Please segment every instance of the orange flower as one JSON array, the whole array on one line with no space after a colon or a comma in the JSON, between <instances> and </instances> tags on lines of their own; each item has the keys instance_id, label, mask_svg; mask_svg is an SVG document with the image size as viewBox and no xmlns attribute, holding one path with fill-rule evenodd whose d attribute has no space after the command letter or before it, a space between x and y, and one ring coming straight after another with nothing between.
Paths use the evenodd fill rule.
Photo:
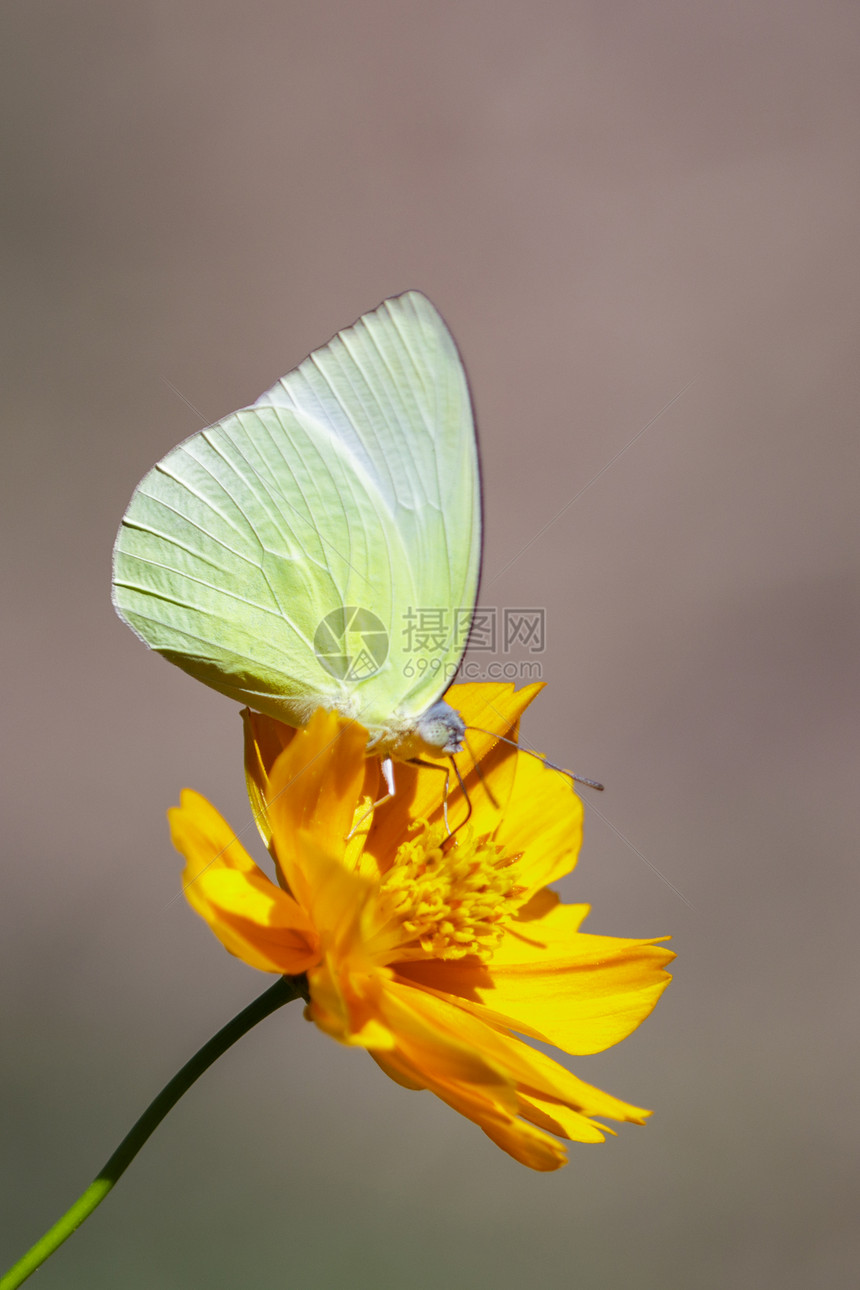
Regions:
<instances>
[{"instance_id":1,"label":"orange flower","mask_svg":"<svg viewBox=\"0 0 860 1290\"><path fill-rule=\"evenodd\" d=\"M494 736L515 736L519 716L541 687L514 692L510 684L456 686L448 696L467 723L495 733L468 733L469 748L457 756L472 810L455 784L446 799L445 759L434 765L397 764L395 798L373 807L384 793L377 759L366 755L366 731L331 712L318 710L305 728L294 730L260 714L246 713L246 774L258 824L276 865L276 884L254 862L207 800L188 790L170 816L174 844L186 856L185 895L228 949L253 967L273 973L308 976L308 1018L343 1044L366 1048L390 1078L410 1089L428 1089L469 1119L515 1159L537 1170L556 1170L567 1158L558 1137L594 1143L611 1131L593 1116L642 1123L647 1113L587 1084L513 1033L545 1041L573 1055L600 1051L626 1037L649 1014L670 978L664 967L675 956L653 941L589 935L579 930L589 907L563 904L547 885L573 869L580 845L582 808L567 779Z\"/></svg>"}]
</instances>

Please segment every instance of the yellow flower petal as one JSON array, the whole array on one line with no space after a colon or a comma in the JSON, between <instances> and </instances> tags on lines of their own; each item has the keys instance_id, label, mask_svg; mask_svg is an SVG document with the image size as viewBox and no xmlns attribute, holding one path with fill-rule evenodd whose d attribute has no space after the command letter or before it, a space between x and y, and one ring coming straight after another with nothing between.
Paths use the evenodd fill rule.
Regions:
<instances>
[{"instance_id":1,"label":"yellow flower petal","mask_svg":"<svg viewBox=\"0 0 860 1290\"><path fill-rule=\"evenodd\" d=\"M560 1105L587 1116L599 1114L618 1119L640 1121L645 1113L584 1083L546 1055L532 1048L519 1039L488 1026L485 1021L450 1002L411 990L396 980L384 992L384 1008L390 1011L392 999L406 1000L413 1016L420 1017L425 1033L432 1038L423 1054L405 1048L401 1041L401 1019L390 1027L397 1037L399 1051L406 1051L414 1070L420 1073L426 1083L457 1080L461 1084L472 1083L483 1085L492 1082L474 1075L469 1079L438 1068L434 1059L440 1039L447 1044L453 1043L480 1051L485 1065L501 1076L522 1095L536 1100Z\"/></svg>"},{"instance_id":2,"label":"yellow flower petal","mask_svg":"<svg viewBox=\"0 0 860 1290\"><path fill-rule=\"evenodd\" d=\"M410 1091L426 1091L426 1086L418 1079L409 1077L390 1062L385 1054L381 1053L377 1051L370 1051L370 1055L383 1072L391 1079L402 1087Z\"/></svg>"},{"instance_id":3,"label":"yellow flower petal","mask_svg":"<svg viewBox=\"0 0 860 1290\"><path fill-rule=\"evenodd\" d=\"M528 1046L529 1062L536 1077L533 1084L523 1081L521 1087L524 1099L528 1101L533 1109L539 1108L544 1115L556 1117L566 1127L563 1136L576 1137L580 1131L585 1132L581 1122L585 1121L600 1133L615 1132L607 1126L596 1122L593 1117L599 1117L642 1125L651 1112L614 1096L582 1080L547 1054ZM522 1114L540 1124L541 1120L534 1117L529 1109L523 1109ZM592 1133L577 1140L596 1141Z\"/></svg>"},{"instance_id":4,"label":"yellow flower petal","mask_svg":"<svg viewBox=\"0 0 860 1290\"><path fill-rule=\"evenodd\" d=\"M488 1061L486 1052L460 1034L456 1011L449 1008L446 1014L429 995L403 987L392 980L381 995L380 1003L387 1026L396 1037L397 1049L413 1070L420 1073L425 1082L474 1086L480 1089L494 1088L494 1099L501 1097L515 1115L518 1106L508 1074L492 1060Z\"/></svg>"},{"instance_id":5,"label":"yellow flower petal","mask_svg":"<svg viewBox=\"0 0 860 1290\"><path fill-rule=\"evenodd\" d=\"M271 830L269 818L269 777L276 758L289 746L296 731L283 723L245 708L241 712L244 733L246 785L255 821L267 849L271 841Z\"/></svg>"},{"instance_id":6,"label":"yellow flower petal","mask_svg":"<svg viewBox=\"0 0 860 1290\"><path fill-rule=\"evenodd\" d=\"M384 970L377 974L357 974L340 969L333 956L327 956L326 960L308 974L311 999L306 1012L308 1019L313 1021L326 1033L346 1046L371 1048L378 1052L387 1052L395 1047L396 1040L389 1027L380 1017L379 996L385 977Z\"/></svg>"},{"instance_id":7,"label":"yellow flower petal","mask_svg":"<svg viewBox=\"0 0 860 1290\"><path fill-rule=\"evenodd\" d=\"M342 721L335 713L318 709L306 727L298 731L273 766L267 792L269 822L275 839L275 852L280 871L288 888L306 908L314 884L305 871L299 834L305 832L314 834L319 852L337 858L342 857L352 827L365 776L365 751L367 732L355 723Z\"/></svg>"},{"instance_id":8,"label":"yellow flower petal","mask_svg":"<svg viewBox=\"0 0 860 1290\"><path fill-rule=\"evenodd\" d=\"M185 789L180 806L168 812L174 845L188 859L182 886L189 903L205 919L227 949L251 965L265 971L291 975L302 974L318 957L318 938L314 925L295 900L270 881L247 855L222 817L199 795Z\"/></svg>"},{"instance_id":9,"label":"yellow flower petal","mask_svg":"<svg viewBox=\"0 0 860 1290\"><path fill-rule=\"evenodd\" d=\"M463 1007L493 1023L548 1042L570 1053L581 1055L601 1051L626 1037L647 1017L671 979L664 966L676 956L652 941L588 935L577 930L588 907L558 905L541 919L521 924L513 922L488 965L464 962L398 965L398 973L416 984L456 997Z\"/></svg>"},{"instance_id":10,"label":"yellow flower petal","mask_svg":"<svg viewBox=\"0 0 860 1290\"><path fill-rule=\"evenodd\" d=\"M322 943L326 953L333 953L353 971L362 971L376 965L375 959L368 951L368 943L377 929L377 886L372 880L345 867L341 860L332 858L319 844L315 834L306 830L298 830L295 840L301 859L292 867L312 876L312 880L305 878L305 907L313 925L321 930Z\"/></svg>"},{"instance_id":11,"label":"yellow flower petal","mask_svg":"<svg viewBox=\"0 0 860 1290\"><path fill-rule=\"evenodd\" d=\"M600 1126L583 1115L562 1104L531 1097L520 1096L520 1110L523 1117L536 1126L558 1136L579 1142L592 1143L604 1141L606 1133L615 1133L607 1126Z\"/></svg>"},{"instance_id":12,"label":"yellow flower petal","mask_svg":"<svg viewBox=\"0 0 860 1290\"><path fill-rule=\"evenodd\" d=\"M531 1062L531 1054L521 1043L482 1032L476 1044L472 1020L442 1006L428 996L407 992L398 996L405 1010L395 1017L390 1028L397 1038L397 1047L379 1063L406 1087L426 1087L461 1114L477 1123L493 1141L517 1160L540 1171L556 1169L565 1163L565 1151L555 1140L518 1117L523 1114L532 1121L539 1117L536 1101L517 1093L517 1075L524 1072L541 1082L540 1064ZM486 1057L479 1066L472 1060L462 1064L439 1061L440 1054L477 1052L482 1049ZM552 1103L558 1125L566 1130L582 1119L564 1106ZM393 1001L398 998L396 983L385 993L386 1012L394 1013ZM602 1140L598 1129L594 1138L586 1138L586 1121L576 1128L581 1140ZM493 1049L493 1061L486 1063L487 1048ZM416 1044L416 1034L424 1040Z\"/></svg>"},{"instance_id":13,"label":"yellow flower petal","mask_svg":"<svg viewBox=\"0 0 860 1290\"><path fill-rule=\"evenodd\" d=\"M484 1133L497 1145L520 1163L538 1172L549 1172L559 1169L567 1163L567 1154L563 1146L552 1137L520 1119L496 1126L480 1123Z\"/></svg>"},{"instance_id":14,"label":"yellow flower petal","mask_svg":"<svg viewBox=\"0 0 860 1290\"><path fill-rule=\"evenodd\" d=\"M516 870L518 877L530 895L571 871L576 863L582 840L583 805L568 778L532 757L520 755L517 761L516 779L507 812L495 835L497 841L511 854L523 853Z\"/></svg>"},{"instance_id":15,"label":"yellow flower petal","mask_svg":"<svg viewBox=\"0 0 860 1290\"><path fill-rule=\"evenodd\" d=\"M543 683L530 684L517 691L511 682L491 683L461 683L451 687L445 697L447 702L461 713L467 726L467 735L470 751L459 754L463 760L461 769L464 774L472 760L480 761L495 744L498 735L507 735L529 705L544 688Z\"/></svg>"}]
</instances>

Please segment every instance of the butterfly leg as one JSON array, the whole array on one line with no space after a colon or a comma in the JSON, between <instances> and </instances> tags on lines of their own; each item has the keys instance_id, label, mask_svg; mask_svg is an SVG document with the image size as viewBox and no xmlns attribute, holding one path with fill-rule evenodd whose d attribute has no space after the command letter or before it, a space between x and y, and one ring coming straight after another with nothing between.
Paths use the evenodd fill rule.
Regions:
<instances>
[{"instance_id":1,"label":"butterfly leg","mask_svg":"<svg viewBox=\"0 0 860 1290\"><path fill-rule=\"evenodd\" d=\"M395 793L394 764L391 757L387 757L381 760L381 770L388 790L387 794L377 805L394 797Z\"/></svg>"},{"instance_id":2,"label":"butterfly leg","mask_svg":"<svg viewBox=\"0 0 860 1290\"><path fill-rule=\"evenodd\" d=\"M472 759L473 767L477 777L480 781L492 805L496 810L500 809L499 804L488 783L479 762L474 756L464 736L464 746Z\"/></svg>"},{"instance_id":3,"label":"butterfly leg","mask_svg":"<svg viewBox=\"0 0 860 1290\"><path fill-rule=\"evenodd\" d=\"M471 816L473 807L468 791L455 759L452 755L449 759L466 802L467 806L467 815L455 829L451 830L448 817L448 808L450 777L450 770L446 767L439 766L435 763L423 761L419 759L411 759L410 764L443 771L446 775L443 801L443 817L449 840L455 836L456 832L466 824Z\"/></svg>"},{"instance_id":4,"label":"butterfly leg","mask_svg":"<svg viewBox=\"0 0 860 1290\"><path fill-rule=\"evenodd\" d=\"M435 770L442 771L445 775L445 783L443 799L443 816L446 829L449 837L452 836L448 820L448 804L450 777L450 772L447 767L440 766L435 763L421 760L417 758L412 758L409 764Z\"/></svg>"},{"instance_id":5,"label":"butterfly leg","mask_svg":"<svg viewBox=\"0 0 860 1290\"><path fill-rule=\"evenodd\" d=\"M446 767L446 774L443 801L443 816L445 827L449 837L451 836L451 831L448 816L448 803L450 784L450 775Z\"/></svg>"},{"instance_id":6,"label":"butterfly leg","mask_svg":"<svg viewBox=\"0 0 860 1290\"><path fill-rule=\"evenodd\" d=\"M373 803L354 825L345 838L348 842L364 822L380 806L386 803L395 796L395 786L393 761L389 756L380 761L381 772L387 788L386 794Z\"/></svg>"}]
</instances>

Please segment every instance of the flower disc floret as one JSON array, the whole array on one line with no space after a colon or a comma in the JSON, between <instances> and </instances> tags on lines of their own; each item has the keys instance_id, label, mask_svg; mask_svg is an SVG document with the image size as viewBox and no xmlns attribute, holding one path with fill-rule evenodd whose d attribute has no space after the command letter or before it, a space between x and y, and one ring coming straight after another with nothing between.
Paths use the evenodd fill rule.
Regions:
<instances>
[{"instance_id":1,"label":"flower disc floret","mask_svg":"<svg viewBox=\"0 0 860 1290\"><path fill-rule=\"evenodd\" d=\"M515 899L522 891L511 872L511 860L505 857L501 846L487 837L476 840L468 825L457 834L454 844L445 848L449 836L442 821L432 825L422 820L412 822L418 836L401 843L391 866L380 881L380 899L400 922L404 940L402 950L411 958L419 946L423 957L445 960L472 956L488 961L504 933L504 924L514 911Z\"/></svg>"}]
</instances>

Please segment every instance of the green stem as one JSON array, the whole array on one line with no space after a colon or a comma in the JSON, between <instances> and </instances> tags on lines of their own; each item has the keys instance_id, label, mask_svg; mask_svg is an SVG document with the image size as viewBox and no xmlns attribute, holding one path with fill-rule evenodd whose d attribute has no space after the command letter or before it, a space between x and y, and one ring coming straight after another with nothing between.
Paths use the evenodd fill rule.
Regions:
<instances>
[{"instance_id":1,"label":"green stem","mask_svg":"<svg viewBox=\"0 0 860 1290\"><path fill-rule=\"evenodd\" d=\"M287 1002L304 995L307 987L305 977L282 977L215 1034L172 1078L146 1109L106 1163L93 1182L63 1215L0 1280L0 1290L15 1290L65 1241L98 1206L169 1111L198 1078L229 1048L255 1025Z\"/></svg>"}]
</instances>

